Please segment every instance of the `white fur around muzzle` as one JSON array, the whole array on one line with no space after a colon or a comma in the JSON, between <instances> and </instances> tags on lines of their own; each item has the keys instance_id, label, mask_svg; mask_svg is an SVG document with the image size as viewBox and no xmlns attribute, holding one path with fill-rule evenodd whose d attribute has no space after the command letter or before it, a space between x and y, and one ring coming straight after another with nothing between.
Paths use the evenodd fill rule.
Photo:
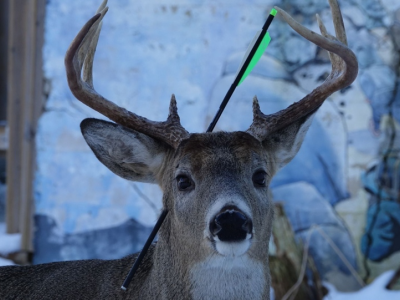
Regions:
<instances>
[{"instance_id":1,"label":"white fur around muzzle","mask_svg":"<svg viewBox=\"0 0 400 300\"><path fill-rule=\"evenodd\" d=\"M247 234L245 240L238 242L224 242L219 240L217 236L212 236L209 230L209 226L204 230L204 235L206 239L210 240L211 245L220 255L228 257L238 257L244 255L249 249L251 245L252 236L254 235L254 231L252 234ZM219 213L224 207L229 206L234 206L247 215L251 220L252 218L251 211L247 204L242 200L238 196L238 198L229 199L224 197L221 197L213 204L206 215L206 224L212 221L213 217Z\"/></svg>"}]
</instances>

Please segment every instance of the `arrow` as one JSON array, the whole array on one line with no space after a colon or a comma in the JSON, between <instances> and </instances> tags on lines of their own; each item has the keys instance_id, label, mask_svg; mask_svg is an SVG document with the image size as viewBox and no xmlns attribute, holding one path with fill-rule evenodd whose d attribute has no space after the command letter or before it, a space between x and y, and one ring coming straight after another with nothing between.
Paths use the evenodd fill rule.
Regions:
<instances>
[{"instance_id":1,"label":"arrow","mask_svg":"<svg viewBox=\"0 0 400 300\"><path fill-rule=\"evenodd\" d=\"M277 12L275 9L272 9L261 31L257 33L252 42L248 48L237 73L235 79L227 93L224 98L217 113L208 128L206 132L212 132L222 113L230 99L237 86L241 84L252 70L259 60L267 47L271 39L270 35L267 31Z\"/></svg>"}]
</instances>

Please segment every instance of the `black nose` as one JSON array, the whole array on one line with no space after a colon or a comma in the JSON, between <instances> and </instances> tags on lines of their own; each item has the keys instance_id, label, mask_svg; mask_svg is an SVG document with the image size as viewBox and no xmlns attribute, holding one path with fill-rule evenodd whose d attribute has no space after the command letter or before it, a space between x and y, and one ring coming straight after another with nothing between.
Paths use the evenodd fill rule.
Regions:
<instances>
[{"instance_id":1,"label":"black nose","mask_svg":"<svg viewBox=\"0 0 400 300\"><path fill-rule=\"evenodd\" d=\"M215 236L217 236L220 241L228 242L232 242L244 240L248 234L252 233L252 223L250 219L243 213L237 210L233 209L225 209L220 213L216 215L214 219L210 224L210 232Z\"/></svg>"}]
</instances>

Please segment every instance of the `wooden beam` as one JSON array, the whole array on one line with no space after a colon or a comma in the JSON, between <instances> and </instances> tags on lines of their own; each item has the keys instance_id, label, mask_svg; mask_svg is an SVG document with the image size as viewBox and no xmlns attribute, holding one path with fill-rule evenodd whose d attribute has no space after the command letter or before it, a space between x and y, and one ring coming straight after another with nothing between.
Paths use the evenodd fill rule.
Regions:
<instances>
[{"instance_id":1,"label":"wooden beam","mask_svg":"<svg viewBox=\"0 0 400 300\"><path fill-rule=\"evenodd\" d=\"M45 0L14 0L9 2L9 28L8 51L8 74L7 78L8 88L7 100L8 104L7 119L9 130L9 145L7 153L7 204L6 213L7 233L21 232L22 236L21 250L26 251L32 251L33 215L33 182L36 156L35 145L36 126L43 104L42 44L43 46Z\"/></svg>"},{"instance_id":2,"label":"wooden beam","mask_svg":"<svg viewBox=\"0 0 400 300\"><path fill-rule=\"evenodd\" d=\"M8 29L8 0L2 0L0 3L0 122L1 122L6 120L7 104L7 51Z\"/></svg>"},{"instance_id":3,"label":"wooden beam","mask_svg":"<svg viewBox=\"0 0 400 300\"><path fill-rule=\"evenodd\" d=\"M6 151L8 148L8 129L6 126L6 122L1 122L0 120L0 151Z\"/></svg>"}]
</instances>

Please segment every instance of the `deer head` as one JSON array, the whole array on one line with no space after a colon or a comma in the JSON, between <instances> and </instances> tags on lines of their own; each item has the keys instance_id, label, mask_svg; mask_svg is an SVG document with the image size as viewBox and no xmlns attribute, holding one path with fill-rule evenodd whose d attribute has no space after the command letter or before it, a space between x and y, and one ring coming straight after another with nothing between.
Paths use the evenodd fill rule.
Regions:
<instances>
[{"instance_id":1,"label":"deer head","mask_svg":"<svg viewBox=\"0 0 400 300\"><path fill-rule=\"evenodd\" d=\"M269 189L269 183L275 173L295 156L300 147L315 112L331 94L351 84L356 77L358 71L357 58L347 46L346 35L339 7L335 0L329 0L337 37L330 36L317 16L322 36L307 29L295 21L281 9L277 8L282 18L296 31L306 39L329 51L332 67L332 71L324 83L302 99L283 110L271 115L265 115L261 112L257 99L253 100L254 119L249 129L242 132L188 133L180 124L175 97L171 98L168 119L164 122L154 122L126 110L103 97L94 90L92 76L92 65L103 18L107 11L106 0L100 7L96 15L85 24L72 43L65 57L65 62L69 87L77 99L110 119L116 123L93 119L85 119L81 124L82 134L97 158L113 172L125 179L159 184L163 191L163 207L169 210L169 214L160 232L159 239L154 256L154 265L163 280L166 290L171 285L181 284L181 293L186 292L195 298L203 298L206 290L213 294L205 298L229 299L238 298L256 299L267 296L269 288L268 249L273 211Z\"/></svg>"}]
</instances>

